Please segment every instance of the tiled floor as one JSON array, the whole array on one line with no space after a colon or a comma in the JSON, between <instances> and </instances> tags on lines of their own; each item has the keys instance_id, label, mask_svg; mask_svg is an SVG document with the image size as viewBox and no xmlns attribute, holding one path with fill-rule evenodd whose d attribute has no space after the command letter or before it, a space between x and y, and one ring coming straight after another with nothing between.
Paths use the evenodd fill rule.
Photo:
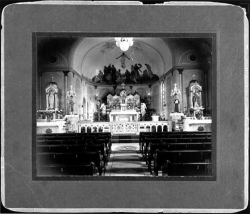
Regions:
<instances>
[{"instance_id":1,"label":"tiled floor","mask_svg":"<svg viewBox=\"0 0 250 214\"><path fill-rule=\"evenodd\" d=\"M151 176L148 170L148 168L142 156L139 151L139 144L137 143L113 143L111 149L112 151L110 155L110 159L106 168L106 171L105 176Z\"/></svg>"}]
</instances>

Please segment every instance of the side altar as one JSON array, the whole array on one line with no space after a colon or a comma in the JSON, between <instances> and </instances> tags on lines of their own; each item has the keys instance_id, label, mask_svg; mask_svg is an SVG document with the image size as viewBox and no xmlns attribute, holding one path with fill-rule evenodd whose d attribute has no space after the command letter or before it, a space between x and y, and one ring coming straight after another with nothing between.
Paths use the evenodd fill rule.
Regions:
<instances>
[{"instance_id":1,"label":"side altar","mask_svg":"<svg viewBox=\"0 0 250 214\"><path fill-rule=\"evenodd\" d=\"M62 116L62 111L59 107L58 91L58 87L57 83L53 81L53 76L51 76L51 81L48 86L45 90L46 96L46 109L43 109L37 110L38 117L37 120L37 133L40 134L58 133L73 132L77 132L78 126L77 127L77 123L79 120L79 115L74 114L74 106L76 98L76 94L73 90L73 89L72 85L67 93L67 99L69 107L69 115Z\"/></svg>"},{"instance_id":2,"label":"side altar","mask_svg":"<svg viewBox=\"0 0 250 214\"><path fill-rule=\"evenodd\" d=\"M175 131L211 131L211 128L212 120L210 116L203 117L203 111L204 109L202 105L202 87L195 78L195 75L193 75L193 80L190 81L189 86L189 98L187 97L188 102L189 106L188 108L188 112L185 114L180 111L179 104L180 104L179 97L181 93L179 89L177 89L177 85L175 82L174 87L174 88L171 93L171 95L173 98L174 107L174 111L170 113L170 118L171 116L173 129Z\"/></svg>"}]
</instances>

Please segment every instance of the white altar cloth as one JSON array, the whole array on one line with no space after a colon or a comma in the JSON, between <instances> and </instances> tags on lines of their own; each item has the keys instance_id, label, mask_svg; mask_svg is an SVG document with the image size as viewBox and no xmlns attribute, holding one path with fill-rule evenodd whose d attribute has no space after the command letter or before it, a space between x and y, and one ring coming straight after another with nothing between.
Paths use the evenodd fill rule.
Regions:
<instances>
[{"instance_id":1,"label":"white altar cloth","mask_svg":"<svg viewBox=\"0 0 250 214\"><path fill-rule=\"evenodd\" d=\"M65 121L63 120L59 120L61 121L47 122L37 122L37 133L40 134L45 134L47 129L49 132L51 129L51 133L62 133L66 131L64 131L64 127Z\"/></svg>"},{"instance_id":2,"label":"white altar cloth","mask_svg":"<svg viewBox=\"0 0 250 214\"><path fill-rule=\"evenodd\" d=\"M200 120L192 118L186 118L184 121L184 131L200 131L198 130L199 126L201 128L202 126L203 130L204 131L211 131L211 129L212 119L202 119Z\"/></svg>"},{"instance_id":3,"label":"white altar cloth","mask_svg":"<svg viewBox=\"0 0 250 214\"><path fill-rule=\"evenodd\" d=\"M137 111L133 110L128 110L124 111L118 110L115 110L111 111L109 115L110 121L111 122L133 122L138 121L138 115L139 113Z\"/></svg>"}]
</instances>

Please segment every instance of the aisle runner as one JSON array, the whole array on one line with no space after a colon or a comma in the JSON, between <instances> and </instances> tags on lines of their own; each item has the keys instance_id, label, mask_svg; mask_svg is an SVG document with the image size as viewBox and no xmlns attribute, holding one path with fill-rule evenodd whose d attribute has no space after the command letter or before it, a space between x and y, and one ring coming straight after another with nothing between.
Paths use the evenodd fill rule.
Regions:
<instances>
[{"instance_id":1,"label":"aisle runner","mask_svg":"<svg viewBox=\"0 0 250 214\"><path fill-rule=\"evenodd\" d=\"M144 160L139 152L139 145L137 144L133 144L129 143L131 144L118 144L112 145L112 152L110 157L110 161L108 165L107 170L105 175L108 176L146 176L151 175L147 171L147 167Z\"/></svg>"}]
</instances>

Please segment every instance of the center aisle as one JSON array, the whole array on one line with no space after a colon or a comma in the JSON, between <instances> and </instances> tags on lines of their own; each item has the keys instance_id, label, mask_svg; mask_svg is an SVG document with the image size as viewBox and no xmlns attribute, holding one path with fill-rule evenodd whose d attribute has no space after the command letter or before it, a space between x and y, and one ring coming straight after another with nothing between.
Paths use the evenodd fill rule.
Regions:
<instances>
[{"instance_id":1,"label":"center aisle","mask_svg":"<svg viewBox=\"0 0 250 214\"><path fill-rule=\"evenodd\" d=\"M139 151L139 144L137 143L113 143L112 146L111 150L110 159L107 166L105 176L150 176L147 166L142 156Z\"/></svg>"}]
</instances>

